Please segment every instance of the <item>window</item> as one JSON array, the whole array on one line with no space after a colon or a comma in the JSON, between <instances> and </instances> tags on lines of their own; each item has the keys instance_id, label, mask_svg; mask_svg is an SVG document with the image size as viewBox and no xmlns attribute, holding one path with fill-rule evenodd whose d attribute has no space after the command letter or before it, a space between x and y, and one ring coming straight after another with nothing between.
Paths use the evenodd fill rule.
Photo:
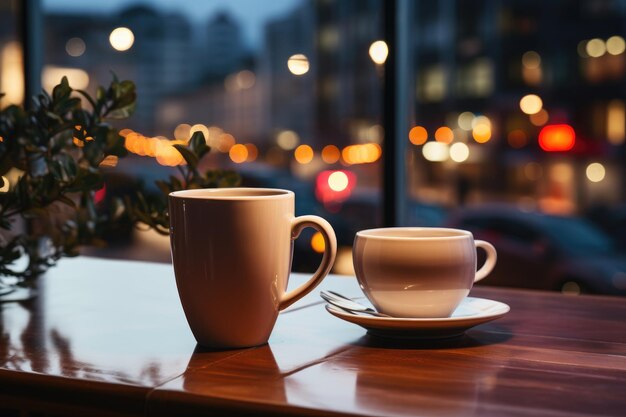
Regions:
<instances>
[{"instance_id":1,"label":"window","mask_svg":"<svg viewBox=\"0 0 626 417\"><path fill-rule=\"evenodd\" d=\"M380 203L381 157L383 140L382 117L382 65L374 62L369 47L382 37L381 0L339 1L285 0L271 2L182 0L175 3L154 0L140 3L131 0L88 4L56 0L43 1L45 43L42 83L48 90L66 74L72 86L94 92L96 85L108 83L113 71L118 77L136 82L139 100L134 116L118 126L163 143L187 139L194 130L203 131L213 151L208 157L207 166L233 169L241 174L244 185L286 188L296 191L296 214L318 214L328 219L336 229L341 250L336 272L351 272L350 250L356 230L381 225ZM170 161L145 147L131 146L132 156L116 166L116 174L148 182L174 172ZM314 269L320 261L312 230L308 230L296 243L295 270ZM158 243L150 235L133 232L135 237L159 248L156 258L169 261L167 239ZM125 256L145 257L138 244L125 249ZM118 177L107 192L127 192ZM386 52L374 51L383 60Z\"/></svg>"},{"instance_id":2,"label":"window","mask_svg":"<svg viewBox=\"0 0 626 417\"><path fill-rule=\"evenodd\" d=\"M0 0L0 92L4 94L0 101L0 106L3 107L10 104L21 104L24 96L24 78L22 44L18 39L17 16L17 1L5 0Z\"/></svg>"},{"instance_id":3,"label":"window","mask_svg":"<svg viewBox=\"0 0 626 417\"><path fill-rule=\"evenodd\" d=\"M136 3L132 0L92 3L44 0L42 10L45 19L42 82L46 89L67 74L72 85L90 90L110 79L110 71L136 82L140 99L135 116L120 127L158 141L185 140L193 131L202 130L213 149L206 166L236 169L246 185L290 188L297 192L297 214L312 213L328 218L337 231L342 253L335 272L350 272L350 248L356 230L386 225L451 226L458 211L502 205L519 213L531 212L591 220L594 231L610 237L623 248L626 183L626 103L622 93L626 79L626 7L624 1L586 0L580 2L520 0L495 1L359 0L279 0L268 3L249 0L178 1L175 6L160 0ZM148 182L170 173L170 162L139 146L131 157L118 164L117 173ZM296 243L295 270L308 270L316 265L312 232ZM7 48L9 25L3 27L1 48ZM167 244L162 244L163 259L167 259Z\"/></svg>"}]
</instances>

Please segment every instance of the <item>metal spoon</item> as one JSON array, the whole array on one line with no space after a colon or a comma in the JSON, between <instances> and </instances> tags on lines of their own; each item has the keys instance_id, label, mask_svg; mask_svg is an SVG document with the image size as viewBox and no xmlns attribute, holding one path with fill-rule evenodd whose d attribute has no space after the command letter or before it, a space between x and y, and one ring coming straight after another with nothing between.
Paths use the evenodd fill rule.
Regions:
<instances>
[{"instance_id":1,"label":"metal spoon","mask_svg":"<svg viewBox=\"0 0 626 417\"><path fill-rule=\"evenodd\" d=\"M326 301L333 305L349 312L359 312L367 314L378 317L391 317L383 313L380 313L373 309L365 306L353 300L341 295L331 291L321 291L320 296Z\"/></svg>"}]
</instances>

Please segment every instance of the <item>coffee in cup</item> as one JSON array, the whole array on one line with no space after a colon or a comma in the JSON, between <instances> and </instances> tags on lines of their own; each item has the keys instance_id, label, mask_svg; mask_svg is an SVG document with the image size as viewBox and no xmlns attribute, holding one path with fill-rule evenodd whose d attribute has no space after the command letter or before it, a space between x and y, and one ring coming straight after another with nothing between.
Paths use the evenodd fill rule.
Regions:
<instances>
[{"instance_id":1,"label":"coffee in cup","mask_svg":"<svg viewBox=\"0 0 626 417\"><path fill-rule=\"evenodd\" d=\"M486 277L492 270L495 265L497 256L495 248L488 242L474 239L470 231L444 228L400 227L364 230L357 232L353 248L353 261L356 274L360 286L369 300L379 311L395 317L420 318L432 318L449 317L461 302L468 294L474 283ZM476 248L483 248L487 253L487 261L477 272Z\"/></svg>"},{"instance_id":2,"label":"coffee in cup","mask_svg":"<svg viewBox=\"0 0 626 417\"><path fill-rule=\"evenodd\" d=\"M286 190L257 188L222 188L178 191L169 195L170 234L173 264L179 296L190 327L199 345L215 348L235 348L259 345L267 342L279 312L301 298L318 285L331 269L336 255L336 239L332 228L326 220L316 216L294 217L294 193ZM297 289L287 292L288 277L290 273L294 241L305 227L317 229L325 240L325 249L320 266L310 280Z\"/></svg>"}]
</instances>

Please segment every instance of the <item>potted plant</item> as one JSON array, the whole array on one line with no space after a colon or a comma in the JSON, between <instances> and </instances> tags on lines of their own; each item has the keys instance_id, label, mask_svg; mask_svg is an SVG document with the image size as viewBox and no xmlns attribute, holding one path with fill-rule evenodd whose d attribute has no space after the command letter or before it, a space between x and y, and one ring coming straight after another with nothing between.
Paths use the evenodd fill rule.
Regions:
<instances>
[{"instance_id":1,"label":"potted plant","mask_svg":"<svg viewBox=\"0 0 626 417\"><path fill-rule=\"evenodd\" d=\"M32 105L27 109L13 105L0 110L0 296L17 288L32 288L38 276L56 263L62 257L78 255L80 246L98 243L103 224L111 219L96 210L94 195L104 185L103 170L115 166L118 159L127 156L123 138L109 121L130 117L135 107L136 96L135 85L130 81L120 81L115 76L108 87L98 87L94 97L82 90L72 89L65 77L49 94L44 91L32 99ZM187 143L174 145L186 161L185 165L179 167L179 173L157 184L162 193L158 195L148 195L139 188L133 198L112 202L119 206L107 211L118 215L125 212L133 222L143 223L163 234L168 233L167 194L172 191L188 188L199 188L236 185L239 179L234 173L225 171L200 171L199 162L210 151L201 132L196 132Z\"/></svg>"}]
</instances>

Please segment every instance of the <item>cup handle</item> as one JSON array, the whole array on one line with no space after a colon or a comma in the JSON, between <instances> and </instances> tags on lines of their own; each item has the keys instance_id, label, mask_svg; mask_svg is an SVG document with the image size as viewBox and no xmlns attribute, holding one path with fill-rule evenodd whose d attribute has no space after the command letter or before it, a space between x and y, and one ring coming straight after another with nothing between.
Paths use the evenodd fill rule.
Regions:
<instances>
[{"instance_id":1,"label":"cup handle","mask_svg":"<svg viewBox=\"0 0 626 417\"><path fill-rule=\"evenodd\" d=\"M475 243L476 248L483 248L487 254L487 258L483 266L476 272L474 282L478 282L487 276L493 269L496 263L497 257L497 253L495 247L491 244L485 241L481 240L476 240Z\"/></svg>"},{"instance_id":2,"label":"cup handle","mask_svg":"<svg viewBox=\"0 0 626 417\"><path fill-rule=\"evenodd\" d=\"M324 219L320 217L311 215L306 215L295 218L292 222L291 230L292 240L297 239L303 229L310 227L315 229L321 233L324 239L325 245L324 253L320 264L318 268L311 279L299 287L285 294L279 304L279 310L283 310L303 297L317 286L330 271L333 265L336 256L337 244L336 237L333 229L329 223Z\"/></svg>"}]
</instances>

